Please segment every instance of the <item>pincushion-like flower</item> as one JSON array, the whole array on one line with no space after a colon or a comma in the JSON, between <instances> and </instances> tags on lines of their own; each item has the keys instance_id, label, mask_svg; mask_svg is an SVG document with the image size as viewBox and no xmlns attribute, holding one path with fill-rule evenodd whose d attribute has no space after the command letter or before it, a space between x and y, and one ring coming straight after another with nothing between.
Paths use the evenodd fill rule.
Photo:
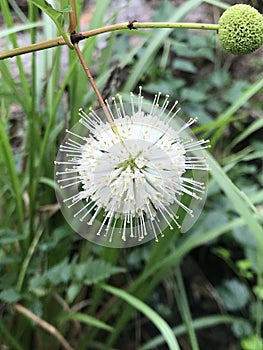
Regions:
<instances>
[{"instance_id":1,"label":"pincushion-like flower","mask_svg":"<svg viewBox=\"0 0 263 350\"><path fill-rule=\"evenodd\" d=\"M220 18L219 23L219 29L218 31L220 43L225 50L233 54L247 54L251 53L260 47L263 43L263 16L254 8L249 5L241 4L237 4L230 7L224 12Z\"/></svg>"},{"instance_id":2,"label":"pincushion-like flower","mask_svg":"<svg viewBox=\"0 0 263 350\"><path fill-rule=\"evenodd\" d=\"M121 96L114 98L111 107L107 101L107 113L111 116L112 122L102 120L106 112L102 110L96 112L91 110L89 114L80 111L81 120L67 135L59 150L56 165L57 197L64 215L73 228L88 240L105 246L120 247L132 246L146 242L151 239L158 241L158 237L167 227L187 230L197 218L203 203L201 196L205 189L204 184L208 167L201 151L208 145L206 140L197 141L193 136L189 136L188 129L197 119L191 119L183 125L176 116L179 111L176 107L177 101L168 112L169 99L167 95L161 107L159 104L161 94L156 95L152 105L145 105L140 89L138 97L131 94L130 103L124 103Z\"/></svg>"}]
</instances>

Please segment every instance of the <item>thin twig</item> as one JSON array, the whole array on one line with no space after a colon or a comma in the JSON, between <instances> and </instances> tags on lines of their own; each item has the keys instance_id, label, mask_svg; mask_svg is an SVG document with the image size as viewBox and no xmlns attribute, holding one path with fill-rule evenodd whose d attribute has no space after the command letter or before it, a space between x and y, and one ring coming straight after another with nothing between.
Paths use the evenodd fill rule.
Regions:
<instances>
[{"instance_id":1,"label":"thin twig","mask_svg":"<svg viewBox=\"0 0 263 350\"><path fill-rule=\"evenodd\" d=\"M122 144L124 145L120 134L119 133L115 123L100 93L92 76L88 67L87 66L78 44L75 44L74 46L77 54L86 74L93 89L104 112L107 119L113 131L117 136Z\"/></svg>"},{"instance_id":2,"label":"thin twig","mask_svg":"<svg viewBox=\"0 0 263 350\"><path fill-rule=\"evenodd\" d=\"M55 337L64 348L66 350L74 350L64 337L62 335L54 326L43 320L27 309L23 306L19 304L15 304L14 307L17 311L25 316L35 322L42 328Z\"/></svg>"},{"instance_id":3,"label":"thin twig","mask_svg":"<svg viewBox=\"0 0 263 350\"><path fill-rule=\"evenodd\" d=\"M100 104L103 109L110 124L114 123L114 122L111 116L103 99L98 89L92 76L88 67L87 66L78 44L75 44L75 49L81 64L82 65L87 77L88 77L90 83L97 97Z\"/></svg>"},{"instance_id":4,"label":"thin twig","mask_svg":"<svg viewBox=\"0 0 263 350\"><path fill-rule=\"evenodd\" d=\"M127 22L115 24L91 30L79 33L72 34L78 37L78 41L92 37L101 34L114 31L123 30L139 29L142 28L144 29L149 28L183 28L188 29L211 30L219 30L219 24L187 23L180 23L158 22L138 22L132 21L132 27L131 22ZM0 60L3 59L12 57L27 53L38 51L62 45L66 45L65 39L61 36L52 39L37 43L26 46L5 51L0 54Z\"/></svg>"}]
</instances>

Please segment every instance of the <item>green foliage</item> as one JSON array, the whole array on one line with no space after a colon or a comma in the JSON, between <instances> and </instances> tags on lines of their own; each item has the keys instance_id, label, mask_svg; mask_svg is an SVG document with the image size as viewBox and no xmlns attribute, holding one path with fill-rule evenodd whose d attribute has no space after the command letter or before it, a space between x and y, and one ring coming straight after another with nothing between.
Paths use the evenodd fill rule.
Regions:
<instances>
[{"instance_id":1,"label":"green foliage","mask_svg":"<svg viewBox=\"0 0 263 350\"><path fill-rule=\"evenodd\" d=\"M39 0L35 1L36 0L30 0L32 4L33 4L39 8L48 15L55 24L57 27L59 32L70 47L72 46L69 35L68 34L65 30L64 27L65 18L65 14L73 10L70 8L66 8L62 10L58 10L53 8L47 1L43 0Z\"/></svg>"},{"instance_id":2,"label":"green foliage","mask_svg":"<svg viewBox=\"0 0 263 350\"><path fill-rule=\"evenodd\" d=\"M112 293L120 298L124 299L127 303L131 305L136 309L147 316L147 318L151 320L159 330L167 344L168 348L171 350L180 350L179 345L171 329L167 323L153 310L148 306L138 299L129 294L122 290L118 289L114 287L105 285L105 286L101 287L108 292Z\"/></svg>"},{"instance_id":3,"label":"green foliage","mask_svg":"<svg viewBox=\"0 0 263 350\"><path fill-rule=\"evenodd\" d=\"M0 299L7 303L13 303L19 300L20 300L21 296L15 289L11 288L3 290L0 294Z\"/></svg>"},{"instance_id":4,"label":"green foliage","mask_svg":"<svg viewBox=\"0 0 263 350\"><path fill-rule=\"evenodd\" d=\"M251 336L253 337L247 338L242 340L241 345L243 350L263 349L263 341L260 337L256 336Z\"/></svg>"},{"instance_id":5,"label":"green foliage","mask_svg":"<svg viewBox=\"0 0 263 350\"><path fill-rule=\"evenodd\" d=\"M85 262L81 263L76 263L75 259L71 262L67 257L60 262L57 262L56 265L47 270L43 273L38 276L33 277L30 281L29 290L37 294L45 292L46 293L48 289L55 288L60 285L64 285L62 288L64 289L69 282L74 283L75 289L78 284L80 289L82 285L90 285L98 283L116 273L124 272L124 269L118 267L112 266L110 264L100 260L93 260L93 258L88 258Z\"/></svg>"},{"instance_id":6,"label":"green foliage","mask_svg":"<svg viewBox=\"0 0 263 350\"><path fill-rule=\"evenodd\" d=\"M245 307L247 304L249 300L249 294L247 288L241 283L237 280L235 279L231 279L233 280L227 280L222 283L217 289L218 293L224 304L227 310L232 311L236 311L241 309Z\"/></svg>"}]
</instances>

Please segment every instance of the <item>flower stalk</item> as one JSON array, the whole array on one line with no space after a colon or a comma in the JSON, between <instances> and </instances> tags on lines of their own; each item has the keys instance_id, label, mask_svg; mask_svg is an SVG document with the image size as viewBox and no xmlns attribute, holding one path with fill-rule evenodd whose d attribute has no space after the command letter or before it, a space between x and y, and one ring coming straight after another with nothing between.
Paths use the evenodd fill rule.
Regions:
<instances>
[{"instance_id":1,"label":"flower stalk","mask_svg":"<svg viewBox=\"0 0 263 350\"><path fill-rule=\"evenodd\" d=\"M97 97L100 104L104 111L109 123L113 123L112 117L110 115L108 111L105 103L97 87L89 69L87 66L78 44L75 44L74 47L79 59L81 64L90 83Z\"/></svg>"},{"instance_id":2,"label":"flower stalk","mask_svg":"<svg viewBox=\"0 0 263 350\"><path fill-rule=\"evenodd\" d=\"M127 30L125 31L136 29L164 28L185 29L212 30L216 31L220 28L218 24L189 23L182 23L160 22L131 22L127 22L110 25L83 32L71 34L71 40L74 44L82 40L105 33L122 30ZM0 60L24 54L38 51L50 48L67 44L62 35L48 40L44 41L25 46L4 51L5 52L0 53Z\"/></svg>"},{"instance_id":3,"label":"flower stalk","mask_svg":"<svg viewBox=\"0 0 263 350\"><path fill-rule=\"evenodd\" d=\"M94 91L103 110L108 121L111 126L112 129L116 135L117 135L121 142L122 142L122 140L117 129L113 119L109 112L109 111L98 89L90 71L86 64L86 63L79 47L77 43L74 46L79 59L81 64L90 83L90 84Z\"/></svg>"}]
</instances>

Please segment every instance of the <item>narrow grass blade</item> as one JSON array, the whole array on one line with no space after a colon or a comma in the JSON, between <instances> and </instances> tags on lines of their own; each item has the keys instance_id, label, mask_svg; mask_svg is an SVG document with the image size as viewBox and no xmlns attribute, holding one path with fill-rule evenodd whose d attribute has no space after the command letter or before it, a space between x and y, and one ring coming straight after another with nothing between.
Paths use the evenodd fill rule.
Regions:
<instances>
[{"instance_id":1,"label":"narrow grass blade","mask_svg":"<svg viewBox=\"0 0 263 350\"><path fill-rule=\"evenodd\" d=\"M28 270L29 264L36 249L40 239L43 232L44 231L39 229L34 236L34 237L29 247L26 255L21 267L18 277L16 288L18 292L22 292L21 291L26 274L27 270Z\"/></svg>"},{"instance_id":2,"label":"narrow grass blade","mask_svg":"<svg viewBox=\"0 0 263 350\"><path fill-rule=\"evenodd\" d=\"M192 350L199 350L199 346L194 326L188 301L185 288L182 274L179 266L176 266L175 271L175 277L176 281L175 282L174 294L177 304L178 308L180 311L181 317L184 322L186 326Z\"/></svg>"},{"instance_id":3,"label":"narrow grass blade","mask_svg":"<svg viewBox=\"0 0 263 350\"><path fill-rule=\"evenodd\" d=\"M206 328L210 328L215 327L219 325L226 324L231 324L238 320L237 318L229 316L221 315L211 315L213 316L209 316L200 318L193 320L193 325L195 329L196 330L200 330ZM140 350L150 350L155 349L159 346L163 345L165 342L162 336L158 336L148 342L139 349ZM187 330L186 325L181 325L173 328L173 333L174 331L175 336L179 336L185 334Z\"/></svg>"},{"instance_id":4,"label":"narrow grass blade","mask_svg":"<svg viewBox=\"0 0 263 350\"><path fill-rule=\"evenodd\" d=\"M207 3L208 4L216 6L223 9L227 9L230 5L227 3L217 0L204 0L203 2Z\"/></svg>"},{"instance_id":5,"label":"narrow grass blade","mask_svg":"<svg viewBox=\"0 0 263 350\"><path fill-rule=\"evenodd\" d=\"M22 10L19 6L19 2L18 2L15 0L8 0L13 10L16 14L18 18L19 18L21 22L26 23L28 22L28 19Z\"/></svg>"},{"instance_id":6,"label":"narrow grass blade","mask_svg":"<svg viewBox=\"0 0 263 350\"><path fill-rule=\"evenodd\" d=\"M0 68L1 78L3 81L6 87L8 87L8 92L9 93L5 92L7 94L11 93L14 100L18 102L21 105L25 112L27 111L28 107L24 98L24 96L21 96L21 92L19 91L19 87L17 83L14 80L10 70L9 66L6 62L2 61L1 63L0 61Z\"/></svg>"},{"instance_id":7,"label":"narrow grass blade","mask_svg":"<svg viewBox=\"0 0 263 350\"><path fill-rule=\"evenodd\" d=\"M112 327L101 321L89 315L82 313L70 313L63 315L60 317L59 318L60 321L78 321L97 328L105 330L111 332L114 330Z\"/></svg>"},{"instance_id":8,"label":"narrow grass blade","mask_svg":"<svg viewBox=\"0 0 263 350\"><path fill-rule=\"evenodd\" d=\"M253 123L240 134L230 143L230 147L232 148L239 143L248 137L253 133L261 129L263 129L263 118L260 118Z\"/></svg>"},{"instance_id":9,"label":"narrow grass blade","mask_svg":"<svg viewBox=\"0 0 263 350\"><path fill-rule=\"evenodd\" d=\"M24 228L24 215L23 202L21 192L21 186L18 175L16 169L15 162L12 153L11 146L9 142L8 137L5 131L3 123L0 120L0 155L2 155L5 165L8 170L9 175L12 189L15 197L18 220L18 227L21 234L23 234Z\"/></svg>"},{"instance_id":10,"label":"narrow grass blade","mask_svg":"<svg viewBox=\"0 0 263 350\"><path fill-rule=\"evenodd\" d=\"M149 319L154 323L161 333L167 345L170 350L180 350L180 348L172 330L166 321L162 318L152 309L147 305L140 300L120 289L107 285L103 285L102 288L106 291L124 300L134 308L145 315Z\"/></svg>"},{"instance_id":11,"label":"narrow grass blade","mask_svg":"<svg viewBox=\"0 0 263 350\"><path fill-rule=\"evenodd\" d=\"M244 92L230 107L226 109L224 113L223 113L218 116L218 120L223 121L225 121L225 123L221 125L217 131L216 131L211 139L211 145L214 146L222 135L223 131L233 116L238 110L241 107L245 105L245 104L248 100L262 89L263 89L263 75L261 74L258 80L249 86ZM210 135L212 131L213 133L213 129L210 129Z\"/></svg>"},{"instance_id":12,"label":"narrow grass blade","mask_svg":"<svg viewBox=\"0 0 263 350\"><path fill-rule=\"evenodd\" d=\"M1 30L0 34L0 38L3 37L7 36L11 34L30 29L38 27L42 27L43 25L44 24L40 22L37 22L33 23L29 23L21 25L15 26L14 28L10 28Z\"/></svg>"},{"instance_id":13,"label":"narrow grass blade","mask_svg":"<svg viewBox=\"0 0 263 350\"><path fill-rule=\"evenodd\" d=\"M23 89L24 95L23 97L25 101L24 105L28 107L28 111L30 110L31 102L29 85L28 84L24 67L20 56L16 57L16 61L20 76L22 89ZM14 25L10 9L7 0L1 0L0 5L4 20L8 28L14 28ZM13 47L18 47L18 45L16 33L12 33L11 35L10 33L10 40L12 43Z\"/></svg>"},{"instance_id":14,"label":"narrow grass blade","mask_svg":"<svg viewBox=\"0 0 263 350\"><path fill-rule=\"evenodd\" d=\"M237 218L229 222L220 226L211 228L211 230L196 234L188 234L182 238L181 242L179 241L176 248L169 253L167 252L170 250L171 244L168 246L166 251L162 254L162 248L159 258L155 260L149 259L144 269L144 270L133 284L129 290L129 292L134 294L141 299L145 299L167 274L170 268L177 266L188 253L193 249L199 246L219 237L225 233L228 232L234 228L242 226L246 224L243 218ZM124 310L115 327L115 331L109 340L111 345L131 316L131 312L127 309Z\"/></svg>"},{"instance_id":15,"label":"narrow grass blade","mask_svg":"<svg viewBox=\"0 0 263 350\"><path fill-rule=\"evenodd\" d=\"M5 345L11 345L9 346L11 347L7 346L7 349L20 350L25 350L19 344L15 338L6 327L2 321L0 321L0 342L4 349Z\"/></svg>"},{"instance_id":16,"label":"narrow grass blade","mask_svg":"<svg viewBox=\"0 0 263 350\"><path fill-rule=\"evenodd\" d=\"M258 243L260 250L263 251L263 228L260 222L258 217L253 213L252 208L254 207L250 200L244 193L239 190L221 168L212 155L207 152L207 160L208 164L211 169L212 176L213 176L237 212L243 219L246 224L250 229Z\"/></svg>"}]
</instances>

